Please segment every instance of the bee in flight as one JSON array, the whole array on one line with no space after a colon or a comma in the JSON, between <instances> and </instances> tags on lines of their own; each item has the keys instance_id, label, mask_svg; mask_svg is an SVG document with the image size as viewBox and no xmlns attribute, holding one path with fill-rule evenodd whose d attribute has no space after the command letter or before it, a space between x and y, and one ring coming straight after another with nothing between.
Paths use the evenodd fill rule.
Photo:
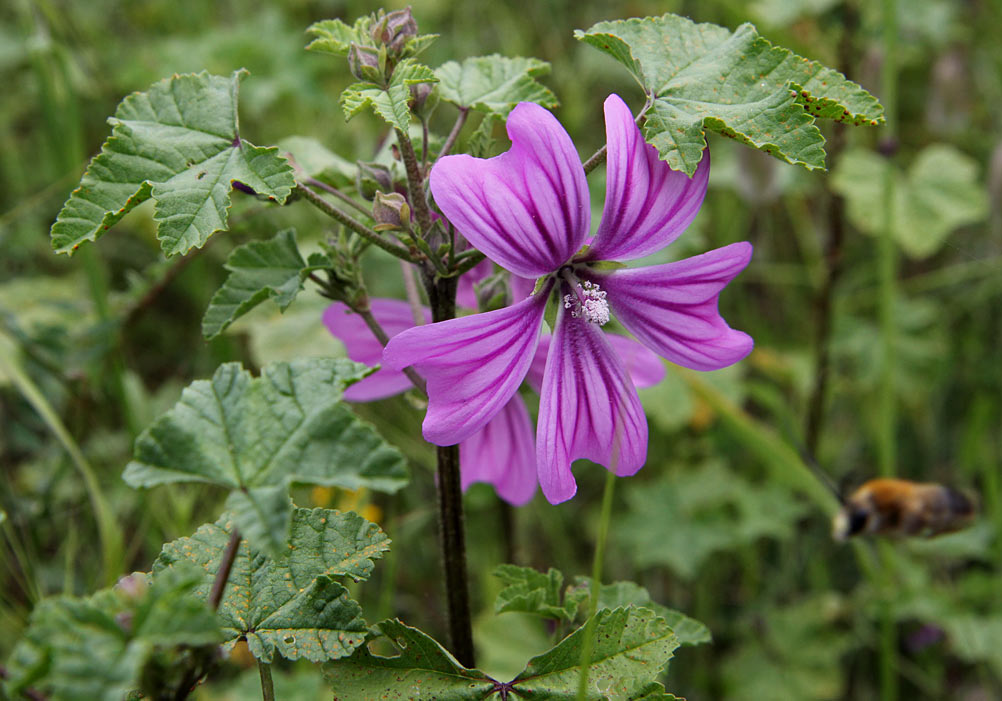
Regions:
<instances>
[{"instance_id":1,"label":"bee in flight","mask_svg":"<svg viewBox=\"0 0 1002 701\"><path fill-rule=\"evenodd\" d=\"M833 522L833 536L838 542L862 533L895 536L921 536L928 537L960 530L972 522L977 512L977 503L973 496L953 488L936 483L920 483L902 479L881 478L867 481L848 497L842 500L842 507Z\"/></svg>"}]
</instances>

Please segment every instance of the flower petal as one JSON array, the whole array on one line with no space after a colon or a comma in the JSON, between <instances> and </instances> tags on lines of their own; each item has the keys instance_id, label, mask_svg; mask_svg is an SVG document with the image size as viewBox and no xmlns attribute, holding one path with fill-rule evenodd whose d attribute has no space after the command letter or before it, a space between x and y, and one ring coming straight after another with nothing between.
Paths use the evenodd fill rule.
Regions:
<instances>
[{"instance_id":1,"label":"flower petal","mask_svg":"<svg viewBox=\"0 0 1002 701\"><path fill-rule=\"evenodd\" d=\"M560 308L543 380L537 428L537 471L542 490L548 501L555 504L571 498L577 491L571 468L574 459L585 458L604 465L620 476L632 475L642 467L646 459L648 432L646 419L636 391L622 364L598 326L572 316Z\"/></svg>"},{"instance_id":2,"label":"flower petal","mask_svg":"<svg viewBox=\"0 0 1002 701\"><path fill-rule=\"evenodd\" d=\"M527 408L521 397L516 393L500 412L479 431L460 443L461 488L465 491L473 482L484 482L492 484L500 497L513 505L520 506L530 502L536 491L536 463L534 434Z\"/></svg>"},{"instance_id":3,"label":"flower petal","mask_svg":"<svg viewBox=\"0 0 1002 701\"><path fill-rule=\"evenodd\" d=\"M639 389L653 386L661 382L667 373L663 362L659 356L643 345L632 339L622 335L609 333L605 335L610 345L623 364L635 387Z\"/></svg>"},{"instance_id":4,"label":"flower petal","mask_svg":"<svg viewBox=\"0 0 1002 701\"><path fill-rule=\"evenodd\" d=\"M623 335L610 333L605 336L613 350L623 364L635 387L639 389L656 385L663 380L666 372L663 362L659 356L640 343ZM538 393L542 385L546 363L552 339L551 335L545 333L541 337L526 377L526 382Z\"/></svg>"},{"instance_id":5,"label":"flower petal","mask_svg":"<svg viewBox=\"0 0 1002 701\"><path fill-rule=\"evenodd\" d=\"M350 359L371 366L381 365L383 347L361 317L353 312L343 303L337 302L329 306L323 314L323 322L331 333L342 342ZM382 367L371 375L348 387L344 394L345 400L361 402L373 401L395 395L410 388L411 382L402 372ZM370 301L371 312L390 338L415 325L412 308L405 302L389 299L374 299ZM431 318L429 310L424 309L425 323L430 323Z\"/></svg>"},{"instance_id":6,"label":"flower petal","mask_svg":"<svg viewBox=\"0 0 1002 701\"><path fill-rule=\"evenodd\" d=\"M399 370L412 365L426 378L429 401L422 431L426 440L439 445L450 445L461 442L486 425L514 395L526 374L538 341L547 293L532 296L518 304L494 311L412 328L393 338L383 351L384 366Z\"/></svg>"},{"instance_id":7,"label":"flower petal","mask_svg":"<svg viewBox=\"0 0 1002 701\"><path fill-rule=\"evenodd\" d=\"M607 139L607 167L606 196L601 223L586 258L593 260L628 260L643 257L661 249L677 238L694 219L706 194L709 171L709 151L705 153L691 179L682 172L671 170L666 162L659 159L656 149L645 142L629 108L617 95L610 95L605 102L605 112Z\"/></svg>"},{"instance_id":8,"label":"flower petal","mask_svg":"<svg viewBox=\"0 0 1002 701\"><path fill-rule=\"evenodd\" d=\"M641 268L619 270L606 274L593 274L594 279L608 294L607 298L617 318L637 339L656 352L674 363L697 370L714 370L733 364L749 354L754 341L745 333L731 329L719 315L718 306L719 293L749 262L753 247L745 241L672 263Z\"/></svg>"},{"instance_id":9,"label":"flower petal","mask_svg":"<svg viewBox=\"0 0 1002 701\"><path fill-rule=\"evenodd\" d=\"M446 156L436 164L430 176L431 189L438 207L472 245L505 269L527 278L537 278L556 270L580 248L590 229L590 203L585 174L570 137L552 114L534 103L520 103L510 114L506 127L513 144L509 151L491 159L478 159L466 155Z\"/></svg>"},{"instance_id":10,"label":"flower petal","mask_svg":"<svg viewBox=\"0 0 1002 701\"><path fill-rule=\"evenodd\" d=\"M458 281L456 301L458 306L468 309L474 310L478 309L478 301L475 288L475 285L489 276L494 270L492 262L488 259L485 259L479 263L460 277Z\"/></svg>"}]
</instances>

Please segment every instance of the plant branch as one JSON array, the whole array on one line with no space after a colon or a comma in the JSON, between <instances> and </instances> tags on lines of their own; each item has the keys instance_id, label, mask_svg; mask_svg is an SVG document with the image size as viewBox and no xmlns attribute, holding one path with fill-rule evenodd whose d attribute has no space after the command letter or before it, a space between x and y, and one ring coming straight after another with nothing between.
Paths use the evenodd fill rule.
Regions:
<instances>
[{"instance_id":1,"label":"plant branch","mask_svg":"<svg viewBox=\"0 0 1002 701\"><path fill-rule=\"evenodd\" d=\"M449 134L436 160L436 161L449 153L456 142L461 131L467 120L469 112L468 108L461 107L456 121Z\"/></svg>"},{"instance_id":2,"label":"plant branch","mask_svg":"<svg viewBox=\"0 0 1002 701\"><path fill-rule=\"evenodd\" d=\"M258 666L261 683L263 701L275 701L275 694L273 681L271 673L270 665L258 660Z\"/></svg>"},{"instance_id":3,"label":"plant branch","mask_svg":"<svg viewBox=\"0 0 1002 701\"><path fill-rule=\"evenodd\" d=\"M582 164L586 175L593 171L598 166L605 162L607 153L607 147L603 146Z\"/></svg>"},{"instance_id":4,"label":"plant branch","mask_svg":"<svg viewBox=\"0 0 1002 701\"><path fill-rule=\"evenodd\" d=\"M470 254L458 257L456 260L460 263L455 268L453 272L456 277L470 270L484 260L486 257L482 252L476 251L472 251Z\"/></svg>"},{"instance_id":5,"label":"plant branch","mask_svg":"<svg viewBox=\"0 0 1002 701\"><path fill-rule=\"evenodd\" d=\"M214 580L210 591L208 603L214 611L218 609L240 545L241 537L239 530L234 526L228 543L224 551Z\"/></svg>"},{"instance_id":6,"label":"plant branch","mask_svg":"<svg viewBox=\"0 0 1002 701\"><path fill-rule=\"evenodd\" d=\"M352 207L361 213L371 217L371 211L347 195L336 188L324 182L312 177L307 176L300 181L309 186L320 189L336 197L346 204Z\"/></svg>"},{"instance_id":7,"label":"plant branch","mask_svg":"<svg viewBox=\"0 0 1002 701\"><path fill-rule=\"evenodd\" d=\"M439 535L446 590L450 647L457 660L467 668L475 666L465 542L464 522L458 445L436 447L439 517ZM425 271L424 280L435 322L455 318L457 281L455 277L446 278L434 277Z\"/></svg>"},{"instance_id":8,"label":"plant branch","mask_svg":"<svg viewBox=\"0 0 1002 701\"><path fill-rule=\"evenodd\" d=\"M335 206L309 187L300 182L297 186L297 190L309 201L319 209L361 236L366 240L398 258L414 263L419 263L419 259L406 249L388 241L374 231Z\"/></svg>"},{"instance_id":9,"label":"plant branch","mask_svg":"<svg viewBox=\"0 0 1002 701\"><path fill-rule=\"evenodd\" d=\"M366 307L364 309L352 308L355 313L359 314L381 345L386 346L389 341L389 336L381 326L372 313L370 308ZM418 389L427 395L426 384L423 378L415 371L413 367L407 367L403 371L406 376L410 379L417 389Z\"/></svg>"},{"instance_id":10,"label":"plant branch","mask_svg":"<svg viewBox=\"0 0 1002 701\"><path fill-rule=\"evenodd\" d=\"M413 145L406 133L399 129L395 129L396 135L407 174L410 202L418 222L421 237L426 236L431 226L431 219L427 199L424 193L424 181Z\"/></svg>"}]
</instances>

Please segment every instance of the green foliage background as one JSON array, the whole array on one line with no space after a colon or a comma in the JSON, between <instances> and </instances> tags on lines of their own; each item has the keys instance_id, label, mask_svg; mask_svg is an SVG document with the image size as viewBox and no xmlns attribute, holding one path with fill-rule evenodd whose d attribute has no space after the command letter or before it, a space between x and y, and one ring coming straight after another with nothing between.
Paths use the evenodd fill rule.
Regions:
<instances>
[{"instance_id":1,"label":"green foliage background","mask_svg":"<svg viewBox=\"0 0 1002 701\"><path fill-rule=\"evenodd\" d=\"M756 244L752 265L723 295L724 317L756 339L756 352L738 367L703 375L670 370L667 381L643 394L652 430L648 464L637 477L619 483L606 579L639 581L660 602L706 623L714 643L676 650L668 688L691 699L750 698L854 699L876 697L881 619L893 624L894 663L903 698L958 698L967 692L1002 697L1002 497L998 475L1002 461L1002 115L1002 50L986 27L1002 26L998 4L917 0L900 4L898 136L891 165L876 152L881 130L860 128L838 136L825 124L831 174L806 172L712 134L712 188L697 222L665 255L675 258L744 239ZM68 3L18 0L0 7L0 416L0 658L5 660L36 602L46 594L86 594L104 584L97 546L101 520L125 534L114 571L148 570L165 542L190 535L222 509L224 490L168 485L135 492L120 479L136 433L177 401L184 386L234 359L253 369L275 360L344 353L319 322L324 303L313 291L301 295L285 314L266 304L208 343L201 336L201 316L227 274L222 265L233 247L294 226L305 250L328 233L328 222L304 208L267 208L235 192L230 231L184 259L162 260L148 204L71 259L51 253L48 226L109 131L105 121L123 96L175 72L250 70L240 93L241 134L264 146L293 135L312 136L341 156L369 159L379 147L385 125L360 117L346 124L336 97L352 80L331 57L304 52L306 26L326 17L354 18L377 9L370 1L198 2L190 0ZM602 144L601 100L613 89L637 109L643 97L619 64L572 37L598 21L673 12L732 28L751 20L768 40L840 69L880 98L884 50L878 4L807 0L606 3L595 0L525 2L413 2L420 29L442 35L423 57L430 65L493 53L548 60L553 72L542 79L561 103L557 113L586 157ZM896 179L895 236L900 252L895 310L896 471L900 476L946 482L980 492L983 514L973 529L926 543L834 545L826 513L803 480L787 442L804 431L818 372L819 299L825 292L832 190L847 199L847 228L838 257L843 270L833 290L828 395L816 453L835 481L850 486L876 475L880 408L877 238L885 208L880 189L889 167ZM490 574L501 561L561 570L569 577L589 572L603 471L585 464L578 466L579 496L556 508L538 498L517 512L500 507L489 488L473 487L466 500L481 669L509 679L552 643L537 621L523 614L490 612L502 582ZM394 617L434 634L445 629L434 532L433 455L419 437L420 414L405 397L358 408L412 463L413 483L393 496L306 487L295 494L297 505L359 509L395 543L367 586L352 591L371 621ZM328 698L314 669L289 664L276 671L278 698ZM234 663L198 694L205 699L239 698L257 682ZM400 295L397 262L375 256L368 272L373 294ZM89 473L104 496L103 514L85 484ZM26 381L36 388L49 414L25 392ZM452 117L440 108L438 128L447 131ZM77 445L87 471L64 448ZM601 193L601 168L589 183Z\"/></svg>"}]
</instances>

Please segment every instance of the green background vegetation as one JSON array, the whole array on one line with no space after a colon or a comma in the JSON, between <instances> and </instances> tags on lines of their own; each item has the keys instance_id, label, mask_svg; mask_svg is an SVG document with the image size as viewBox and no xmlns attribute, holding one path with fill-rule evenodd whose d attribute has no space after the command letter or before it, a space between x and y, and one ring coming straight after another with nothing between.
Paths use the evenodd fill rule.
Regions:
<instances>
[{"instance_id":1,"label":"green background vegetation","mask_svg":"<svg viewBox=\"0 0 1002 701\"><path fill-rule=\"evenodd\" d=\"M1002 536L1002 430L1002 139L1002 51L989 27L1002 26L1002 12L992 2L901 1L896 45L888 47L880 4L805 0L610 3L555 0L548 2L414 2L420 30L443 35L422 57L431 65L489 52L537 57L553 64L546 83L562 101L557 113L586 157L604 142L600 104L611 90L639 108L641 93L617 63L571 37L599 20L673 12L731 27L751 20L768 39L840 70L886 101L886 86L896 87L898 120L890 129L827 130L830 174L808 173L717 137L710 140L714 166L707 203L690 231L665 254L677 258L741 239L755 243L753 264L723 293L724 318L756 339L755 353L735 368L703 375L671 370L664 384L643 393L652 431L648 464L637 477L619 483L605 579L638 581L658 601L705 622L714 634L713 644L679 650L669 670L668 689L692 699L884 699L905 698L1002 697ZM56 2L17 0L0 8L0 407L0 509L0 659L5 658L39 598L58 592L85 594L104 584L95 513L67 442L84 456L125 539L116 571L148 570L164 544L217 517L225 494L212 488L164 487L137 493L120 479L135 434L176 401L183 386L233 359L253 369L273 360L344 352L319 323L324 300L308 291L283 315L266 304L210 344L200 337L200 316L226 275L221 265L234 246L294 225L306 247L330 233L329 223L305 207L269 208L235 194L230 231L182 259L162 260L147 205L71 259L51 253L48 226L109 131L105 121L122 97L174 72L251 70L241 89L241 134L263 146L293 135L313 136L342 156L367 160L381 144L383 126L362 116L345 125L336 97L351 80L340 61L304 51L306 26L326 17L354 18L377 9L372 2L245 1ZM562 570L568 578L589 572L604 474L582 462L577 498L555 508L540 497L518 511L501 507L489 487L475 486L466 497L480 668L506 679L553 642L535 619L489 612L501 583L489 574L501 561ZM392 615L444 639L431 451L420 439L420 412L406 396L359 408L413 462L413 483L393 497L315 489L295 494L299 505L358 509L388 532L394 546L368 583L353 592L371 621ZM958 485L981 493L982 517L968 531L927 542L834 544L827 514L803 489L803 473L790 442L807 443L835 482L848 488L882 472ZM199 693L203 699L256 696L257 672L234 663ZM313 669L276 665L278 698L327 698ZM397 262L373 256L370 280L373 293L400 294ZM880 286L879 234L890 223L898 248L893 286ZM26 377L53 411L46 417L23 388ZM844 237L835 247L839 207L835 193L845 196ZM819 339L827 318L829 363L821 362ZM453 115L442 107L436 125L444 134ZM882 186L895 182L891 218ZM881 76L890 49L899 70ZM601 204L601 168L589 179ZM881 327L880 304L889 304L891 324ZM817 433L808 430L809 416L821 407ZM69 431L60 442L54 432L57 416Z\"/></svg>"}]
</instances>

